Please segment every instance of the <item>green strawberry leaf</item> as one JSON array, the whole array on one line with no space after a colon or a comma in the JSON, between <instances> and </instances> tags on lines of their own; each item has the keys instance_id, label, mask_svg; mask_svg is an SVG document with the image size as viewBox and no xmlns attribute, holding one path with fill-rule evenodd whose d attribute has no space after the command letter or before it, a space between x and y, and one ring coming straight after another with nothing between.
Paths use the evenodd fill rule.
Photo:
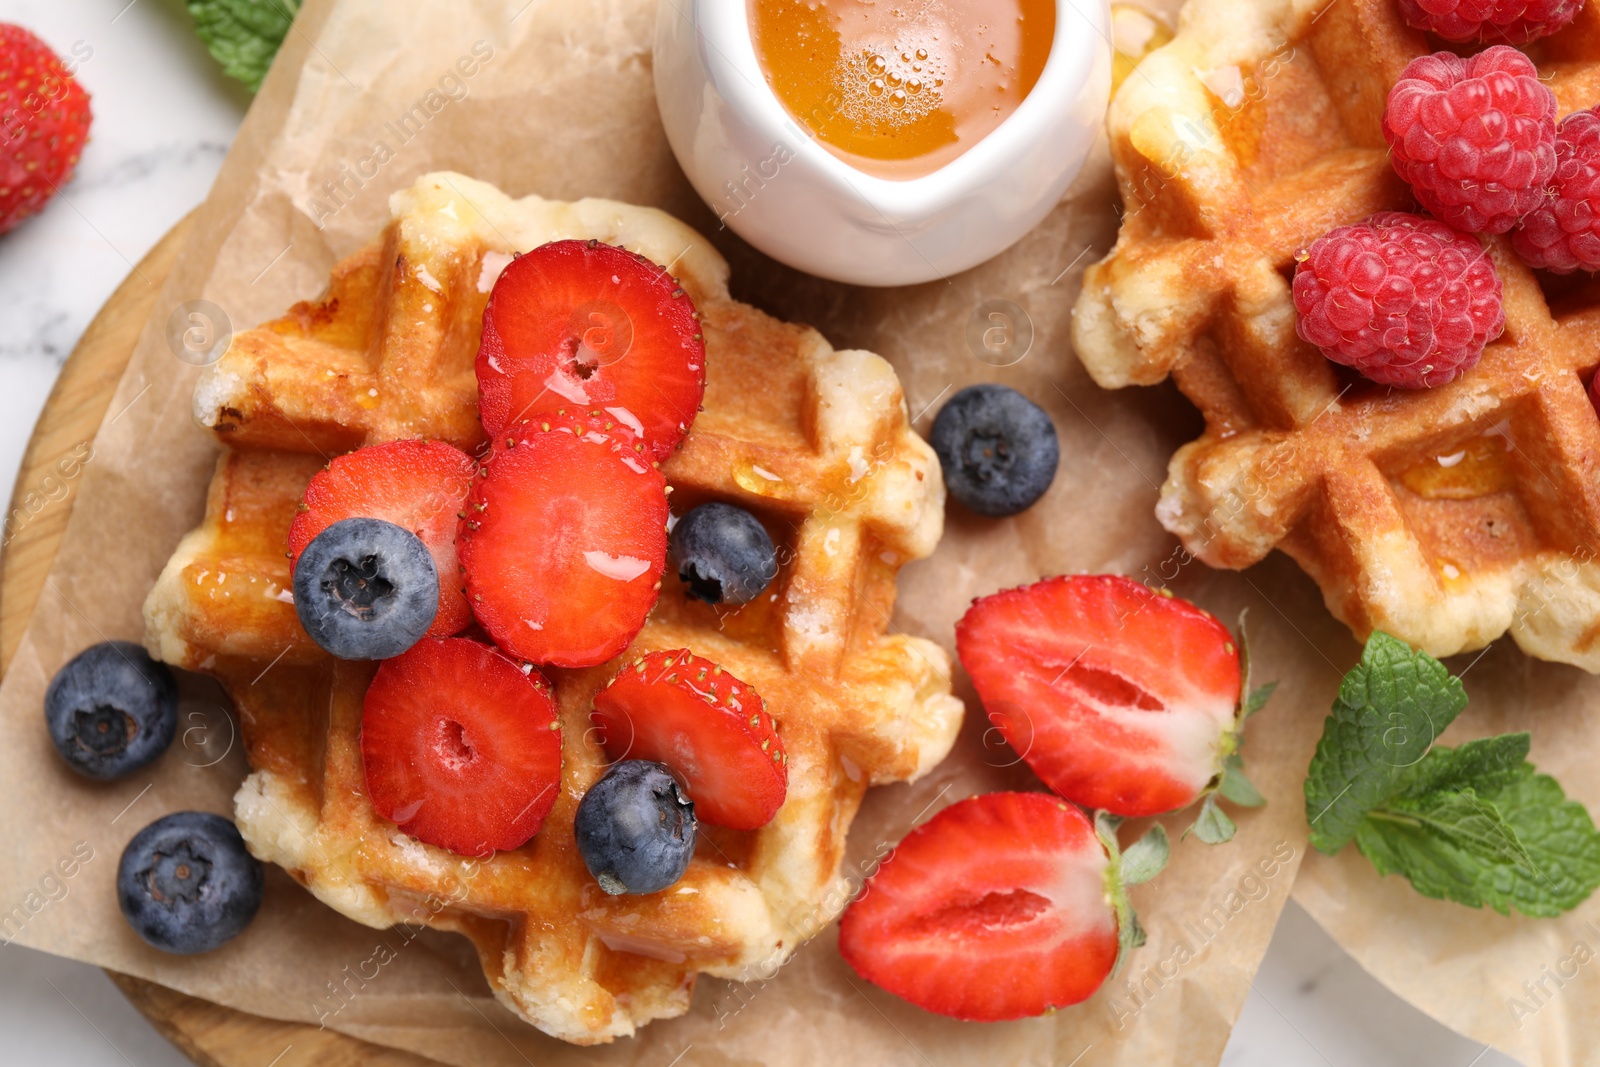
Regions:
<instances>
[{"instance_id":1,"label":"green strawberry leaf","mask_svg":"<svg viewBox=\"0 0 1600 1067\"><path fill-rule=\"evenodd\" d=\"M1277 686L1276 681L1263 684L1259 687L1252 687L1252 671L1253 663L1246 628L1248 607L1240 612L1237 627L1241 664L1241 689L1242 699L1239 718L1241 722L1257 712L1265 705Z\"/></svg>"},{"instance_id":2,"label":"green strawberry leaf","mask_svg":"<svg viewBox=\"0 0 1600 1067\"><path fill-rule=\"evenodd\" d=\"M1260 807L1267 803L1266 799L1244 773L1242 759L1237 752L1224 759L1221 779L1216 791L1227 800L1244 807Z\"/></svg>"},{"instance_id":3,"label":"green strawberry leaf","mask_svg":"<svg viewBox=\"0 0 1600 1067\"><path fill-rule=\"evenodd\" d=\"M1127 922L1125 927L1119 925L1119 952L1117 964L1115 969L1119 969L1128 951L1134 949L1142 947L1147 941L1147 935L1135 912L1130 908L1127 913Z\"/></svg>"},{"instance_id":4,"label":"green strawberry leaf","mask_svg":"<svg viewBox=\"0 0 1600 1067\"><path fill-rule=\"evenodd\" d=\"M1238 642L1241 671L1241 699L1234 726L1224 737L1218 775L1206 795L1197 821L1185 831L1184 836L1193 833L1207 844L1229 841L1236 832L1236 823L1217 805L1217 794L1243 807L1258 807L1266 804L1266 799L1244 773L1241 753L1244 721L1263 707L1276 687L1275 681L1256 688L1251 687L1252 659L1246 627L1248 608L1240 613L1238 624Z\"/></svg>"},{"instance_id":5,"label":"green strawberry leaf","mask_svg":"<svg viewBox=\"0 0 1600 1067\"><path fill-rule=\"evenodd\" d=\"M1270 698L1277 686L1277 681L1269 682L1249 691L1242 708L1242 717L1247 718L1261 710Z\"/></svg>"},{"instance_id":6,"label":"green strawberry leaf","mask_svg":"<svg viewBox=\"0 0 1600 1067\"><path fill-rule=\"evenodd\" d=\"M1205 844L1220 844L1232 839L1236 832L1237 827L1233 820L1222 810L1214 793L1207 795L1194 824L1186 831L1184 837L1193 832Z\"/></svg>"},{"instance_id":7,"label":"green strawberry leaf","mask_svg":"<svg viewBox=\"0 0 1600 1067\"><path fill-rule=\"evenodd\" d=\"M301 0L187 0L197 33L226 73L254 90L258 90L300 6Z\"/></svg>"},{"instance_id":8,"label":"green strawberry leaf","mask_svg":"<svg viewBox=\"0 0 1600 1067\"><path fill-rule=\"evenodd\" d=\"M1250 688L1251 668L1251 655L1249 647L1246 627L1249 607L1241 609L1236 626L1237 630L1241 664L1241 692L1249 692Z\"/></svg>"},{"instance_id":9,"label":"green strawberry leaf","mask_svg":"<svg viewBox=\"0 0 1600 1067\"><path fill-rule=\"evenodd\" d=\"M1105 874L1105 890L1117 918L1119 949L1112 975L1118 974L1126 962L1129 951L1144 945L1147 936L1133 909L1127 890L1128 886L1154 876L1165 863L1168 844L1164 828L1158 823L1128 850L1134 857L1130 865L1121 849L1116 835L1123 818L1098 810L1094 815L1094 824L1097 835L1109 859ZM1131 872L1135 880L1128 880Z\"/></svg>"},{"instance_id":10,"label":"green strawberry leaf","mask_svg":"<svg viewBox=\"0 0 1600 1067\"><path fill-rule=\"evenodd\" d=\"M1243 694L1239 717L1241 721L1261 710L1277 686L1276 681L1267 683L1259 687L1252 688L1252 677L1253 661L1246 629L1248 607L1240 612L1237 627L1241 666L1241 694Z\"/></svg>"},{"instance_id":11,"label":"green strawberry leaf","mask_svg":"<svg viewBox=\"0 0 1600 1067\"><path fill-rule=\"evenodd\" d=\"M1146 834L1122 852L1122 884L1126 886L1141 884L1150 880L1164 869L1170 857L1170 842L1163 824L1154 823Z\"/></svg>"},{"instance_id":12,"label":"green strawberry leaf","mask_svg":"<svg viewBox=\"0 0 1600 1067\"><path fill-rule=\"evenodd\" d=\"M1365 647L1360 664L1345 676L1337 699L1325 725L1305 782L1306 811L1314 847L1331 854L1354 838L1366 814L1397 792L1443 729L1458 715L1467 702L1463 687L1439 662L1386 634L1375 631Z\"/></svg>"}]
</instances>

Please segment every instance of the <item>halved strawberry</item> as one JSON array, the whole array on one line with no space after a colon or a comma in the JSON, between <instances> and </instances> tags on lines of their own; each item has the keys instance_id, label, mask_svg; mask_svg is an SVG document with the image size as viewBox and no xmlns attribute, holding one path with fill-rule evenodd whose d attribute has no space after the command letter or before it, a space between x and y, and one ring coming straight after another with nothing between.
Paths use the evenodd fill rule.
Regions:
<instances>
[{"instance_id":1,"label":"halved strawberry","mask_svg":"<svg viewBox=\"0 0 1600 1067\"><path fill-rule=\"evenodd\" d=\"M787 756L775 722L757 691L711 661L682 649L652 652L629 663L595 698L592 717L611 760L640 759L665 763L684 778L699 819L734 829L755 829L769 822L784 802L787 785Z\"/></svg>"},{"instance_id":2,"label":"halved strawberry","mask_svg":"<svg viewBox=\"0 0 1600 1067\"><path fill-rule=\"evenodd\" d=\"M635 453L633 438L612 423L562 411L516 430L523 436L496 440L494 453L471 492L456 541L473 614L499 645L513 655L537 663L568 667L594 666L620 653L639 631L657 599L666 555L668 507L663 476L647 459Z\"/></svg>"},{"instance_id":3,"label":"halved strawberry","mask_svg":"<svg viewBox=\"0 0 1600 1067\"><path fill-rule=\"evenodd\" d=\"M1241 680L1240 653L1226 627L1201 609L1124 577L1079 575L1053 578L976 600L956 626L957 649L992 722L1048 786L1070 801L1128 817L1178 810L1196 800L1218 779L1237 746Z\"/></svg>"},{"instance_id":4,"label":"halved strawberry","mask_svg":"<svg viewBox=\"0 0 1600 1067\"><path fill-rule=\"evenodd\" d=\"M367 788L376 812L420 840L466 856L518 848L537 833L557 798L560 782L561 752L559 723L550 685L532 666L520 666L492 647L466 638L424 638L402 655L382 662L366 695L360 737Z\"/></svg>"},{"instance_id":5,"label":"halved strawberry","mask_svg":"<svg viewBox=\"0 0 1600 1067\"><path fill-rule=\"evenodd\" d=\"M705 388L704 340L692 300L664 268L631 251L594 241L563 240L546 244L514 259L499 276L486 307L476 369L480 392L480 418L492 438L512 424L563 407L602 409L642 437L651 459L664 459L685 436L699 408Z\"/></svg>"},{"instance_id":6,"label":"halved strawberry","mask_svg":"<svg viewBox=\"0 0 1600 1067\"><path fill-rule=\"evenodd\" d=\"M993 793L960 800L910 832L885 859L840 919L840 954L862 977L928 1011L961 1019L993 1022L1028 1017L1088 999L1110 974L1119 953L1119 927L1131 944L1136 926L1126 908L1119 863L1108 855L1107 845L1080 809L1046 793Z\"/></svg>"},{"instance_id":7,"label":"halved strawberry","mask_svg":"<svg viewBox=\"0 0 1600 1067\"><path fill-rule=\"evenodd\" d=\"M439 609L427 634L442 637L461 631L472 617L459 581L455 536L458 519L476 466L470 456L440 441L402 440L365 447L335 458L311 479L287 537L292 568L308 544L331 524L352 517L376 518L393 523L415 533L432 555L439 577Z\"/></svg>"}]
</instances>

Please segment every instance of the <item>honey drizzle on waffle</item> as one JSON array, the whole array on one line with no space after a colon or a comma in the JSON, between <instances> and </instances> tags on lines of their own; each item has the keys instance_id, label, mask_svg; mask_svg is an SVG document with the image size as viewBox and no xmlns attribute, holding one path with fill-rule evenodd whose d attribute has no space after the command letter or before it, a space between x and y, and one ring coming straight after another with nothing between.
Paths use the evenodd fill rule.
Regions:
<instances>
[{"instance_id":1,"label":"honey drizzle on waffle","mask_svg":"<svg viewBox=\"0 0 1600 1067\"><path fill-rule=\"evenodd\" d=\"M1296 262L1319 235L1382 210L1416 210L1390 164L1379 124L1388 92L1410 59L1433 50L1427 38L1403 24L1394 0L1191 0L1174 42L1148 56L1123 84L1108 119L1125 214L1116 247L1086 273L1073 325L1078 355L1096 381L1108 389L1172 379L1206 417L1206 433L1174 454L1156 513L1192 553L1215 567L1244 568L1280 547L1318 581L1330 610L1361 636L1382 628L1438 656L1479 648L1508 631L1531 654L1600 671L1600 429L1583 387L1600 358L1600 289L1535 275L1499 237L1485 243L1504 287L1506 330L1473 370L1451 385L1415 392L1385 390L1335 366L1297 337L1290 282ZM1529 49L1562 113L1600 103L1600 10L1589 4L1569 28ZM1482 479L1482 493L1419 494L1405 472L1468 447L1486 434L1506 442L1509 475Z\"/></svg>"},{"instance_id":2,"label":"honey drizzle on waffle","mask_svg":"<svg viewBox=\"0 0 1600 1067\"><path fill-rule=\"evenodd\" d=\"M931 552L942 528L943 489L936 458L910 428L894 371L871 353L833 351L814 331L781 323L727 297L725 264L698 235L660 212L604 201L511 201L494 188L455 174L434 174L395 196L385 238L335 265L327 294L239 337L196 390L196 416L226 443L210 488L204 523L180 544L146 603L147 641L164 660L217 675L234 696L253 773L236 796L236 817L249 845L345 915L376 927L416 921L469 936L499 999L543 1031L576 1043L606 1042L654 1019L686 1012L696 973L738 978L767 972L828 923L848 899L840 869L846 833L868 784L915 779L942 759L953 742L963 709L950 694L950 661L936 644L889 631L898 567ZM585 670L551 670L563 733L562 793L540 833L523 848L474 860L418 843L375 815L365 795L357 732L373 664L332 661L308 641L290 603L285 533L307 481L327 456L368 443L410 436L437 437L471 450L482 443L472 368L483 306L508 253L560 238L591 238L626 246L678 272L702 314L708 352L705 406L684 446L664 466L677 512L710 497L749 507L780 535L780 576L759 600L732 612L689 600L670 573L644 632L619 662ZM593 696L621 664L644 651L681 647L706 655L757 688L778 720L790 763L788 800L769 826L745 833L706 827L686 877L658 895L608 898L585 872L571 833L576 803L605 767L588 718Z\"/></svg>"}]
</instances>

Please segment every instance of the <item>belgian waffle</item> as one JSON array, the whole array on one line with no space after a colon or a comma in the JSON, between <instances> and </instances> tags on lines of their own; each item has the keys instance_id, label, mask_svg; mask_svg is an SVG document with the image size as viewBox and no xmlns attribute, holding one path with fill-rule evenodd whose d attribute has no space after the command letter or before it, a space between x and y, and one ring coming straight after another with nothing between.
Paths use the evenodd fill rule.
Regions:
<instances>
[{"instance_id":1,"label":"belgian waffle","mask_svg":"<svg viewBox=\"0 0 1600 1067\"><path fill-rule=\"evenodd\" d=\"M1297 259L1319 235L1382 210L1415 208L1391 166L1379 125L1388 92L1409 60L1441 46L1403 23L1395 0L1191 0L1173 42L1147 56L1119 90L1109 113L1109 128L1125 215L1113 251L1089 270L1074 314L1077 354L1098 384L1110 388L1157 382L1169 375L1205 416L1205 434L1174 454L1156 514L1192 554L1214 566L1242 569L1280 547L1318 581L1329 609L1360 637L1380 628L1438 656L1479 648L1508 631L1529 654L1600 671L1600 424L1583 388L1600 357L1600 292L1593 284L1546 276L1523 265L1504 237L1486 244L1504 288L1506 332L1461 380L1429 391L1390 391L1332 364L1297 337L1290 283ZM1590 3L1568 29L1527 49L1565 113L1600 103L1600 10Z\"/></svg>"},{"instance_id":2,"label":"belgian waffle","mask_svg":"<svg viewBox=\"0 0 1600 1067\"><path fill-rule=\"evenodd\" d=\"M392 222L382 239L336 265L327 294L237 338L195 390L195 416L224 442L201 525L182 541L146 602L147 644L164 661L216 675L234 696L252 772L236 795L236 821L255 855L282 866L325 903L373 927L422 922L470 937L498 998L541 1030L574 1043L601 1043L687 1009L697 972L738 979L767 971L827 924L848 900L839 871L847 830L868 785L917 778L947 754L962 719L945 652L932 642L888 632L900 565L930 554L942 530L943 485L935 456L909 426L899 382L888 364L869 352L832 350L814 330L781 323L728 297L726 264L699 235L661 212L607 201L511 200L490 185L440 172L391 198ZM416 842L376 815L366 797L357 730L373 665L331 660L306 638L293 609L284 537L306 483L331 455L371 442L425 435L471 450L482 446L473 373L482 313L495 277L514 252L566 237L621 244L678 273L704 318L708 381L703 410L683 446L664 467L678 511L713 497L739 504L761 517L779 545L781 572L765 595L735 611L691 601L669 573L658 605L629 653L687 646L757 687L778 720L790 762L788 799L773 822L756 832L703 828L697 854L682 881L656 895L607 897L586 873L572 839L575 805L605 765L588 720L593 696L616 666L553 672L563 731L562 793L540 833L523 848L475 860Z\"/></svg>"}]
</instances>

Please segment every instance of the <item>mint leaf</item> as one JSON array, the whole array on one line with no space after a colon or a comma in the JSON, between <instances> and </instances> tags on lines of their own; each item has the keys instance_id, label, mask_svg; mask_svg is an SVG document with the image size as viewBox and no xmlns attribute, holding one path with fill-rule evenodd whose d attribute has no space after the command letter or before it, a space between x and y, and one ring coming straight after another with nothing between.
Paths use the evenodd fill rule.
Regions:
<instances>
[{"instance_id":1,"label":"mint leaf","mask_svg":"<svg viewBox=\"0 0 1600 1067\"><path fill-rule=\"evenodd\" d=\"M1454 900L1472 907L1488 906L1505 915L1513 909L1532 917L1557 916L1584 901L1600 883L1600 837L1582 804L1567 799L1556 779L1535 773L1531 764L1522 763L1515 773L1499 772L1487 790L1449 789L1394 800L1385 810L1372 813L1357 833L1357 845L1380 873L1401 873L1425 896Z\"/></svg>"},{"instance_id":2,"label":"mint leaf","mask_svg":"<svg viewBox=\"0 0 1600 1067\"><path fill-rule=\"evenodd\" d=\"M1396 801L1391 807L1370 813L1356 832L1356 844L1380 874L1399 874L1408 878L1418 892L1426 896L1457 901L1470 907L1480 907L1486 902L1478 883L1492 870L1521 863L1520 849L1513 832L1497 807L1466 790L1429 794L1410 800Z\"/></svg>"},{"instance_id":3,"label":"mint leaf","mask_svg":"<svg viewBox=\"0 0 1600 1067\"><path fill-rule=\"evenodd\" d=\"M1532 769L1526 762L1530 750L1531 734L1523 732L1467 742L1456 748L1436 747L1430 750L1406 783L1404 793L1411 796L1420 796L1437 790L1472 787L1480 793L1525 777Z\"/></svg>"},{"instance_id":4,"label":"mint leaf","mask_svg":"<svg viewBox=\"0 0 1600 1067\"><path fill-rule=\"evenodd\" d=\"M1483 795L1498 808L1514 836L1520 863L1492 870L1478 880L1484 901L1504 914L1509 906L1529 916L1553 916L1569 910L1588 898L1600 883L1600 835L1583 804L1568 799L1559 783L1552 776L1532 773L1532 765L1525 764L1529 772L1503 782Z\"/></svg>"},{"instance_id":5,"label":"mint leaf","mask_svg":"<svg viewBox=\"0 0 1600 1067\"><path fill-rule=\"evenodd\" d=\"M1373 634L1358 666L1345 677L1304 784L1313 845L1332 853L1352 839L1380 874L1400 874L1425 896L1534 917L1554 916L1574 908L1600 887L1600 835L1584 806L1567 798L1558 782L1527 763L1531 737L1524 732L1471 741L1455 748L1432 745L1432 740L1465 706L1464 690L1438 662L1382 634Z\"/></svg>"},{"instance_id":6,"label":"mint leaf","mask_svg":"<svg viewBox=\"0 0 1600 1067\"><path fill-rule=\"evenodd\" d=\"M1344 677L1337 700L1326 722L1305 782L1306 808L1313 846L1330 855L1354 838L1366 815L1398 791L1440 733L1460 712L1467 702L1463 687L1439 662L1386 634L1375 631L1364 649L1361 662Z\"/></svg>"},{"instance_id":7,"label":"mint leaf","mask_svg":"<svg viewBox=\"0 0 1600 1067\"><path fill-rule=\"evenodd\" d=\"M258 90L300 6L301 0L188 0L188 7L198 34L225 72L254 90Z\"/></svg>"}]
</instances>

